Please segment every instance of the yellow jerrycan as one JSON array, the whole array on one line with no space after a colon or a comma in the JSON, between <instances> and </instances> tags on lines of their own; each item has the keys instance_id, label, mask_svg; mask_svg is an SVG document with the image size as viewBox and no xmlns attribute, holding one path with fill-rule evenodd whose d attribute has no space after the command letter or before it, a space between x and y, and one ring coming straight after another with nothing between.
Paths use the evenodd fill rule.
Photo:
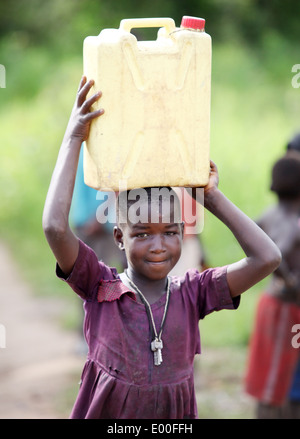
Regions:
<instances>
[{"instance_id":1,"label":"yellow jerrycan","mask_svg":"<svg viewBox=\"0 0 300 439\"><path fill-rule=\"evenodd\" d=\"M184 16L179 29L172 18L155 18L125 19L121 21L119 29L103 29L98 36L89 36L84 40L83 51L84 74L90 79L94 79L95 83L91 93L101 90L103 94L101 100L94 105L93 109L104 108L106 113L92 122L89 137L84 146L84 178L87 185L99 190L121 190L120 185L128 189L153 186L169 186L200 187L207 184L209 175L210 107L211 67L211 38L204 30L205 19ZM130 30L144 27L158 27L157 39L153 41L138 41Z\"/></svg>"}]
</instances>

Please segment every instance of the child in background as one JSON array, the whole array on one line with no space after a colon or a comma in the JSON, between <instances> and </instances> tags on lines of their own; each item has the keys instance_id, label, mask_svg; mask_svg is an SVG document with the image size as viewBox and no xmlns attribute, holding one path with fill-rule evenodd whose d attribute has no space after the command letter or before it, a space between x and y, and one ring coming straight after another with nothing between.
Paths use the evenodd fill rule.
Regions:
<instances>
[{"instance_id":1,"label":"child in background","mask_svg":"<svg viewBox=\"0 0 300 439\"><path fill-rule=\"evenodd\" d=\"M286 408L285 412L287 417L295 419L300 419L300 353L298 357L298 362L295 373L293 379L292 386L291 386L287 400ZM288 142L287 149L289 151L299 152L299 160L300 158L300 133L298 133ZM300 212L299 217L300 219Z\"/></svg>"},{"instance_id":2,"label":"child in background","mask_svg":"<svg viewBox=\"0 0 300 439\"><path fill-rule=\"evenodd\" d=\"M145 220L134 222L125 214L125 221L119 221L114 230L115 241L121 250L126 252L128 267L127 271L119 275L116 270L98 261L94 252L73 234L68 219L81 143L87 139L91 121L102 115L104 110L93 111L90 106L102 96L100 91L87 99L87 95L94 83L83 77L81 82L52 177L44 208L43 221L44 232L57 261L57 275L65 280L84 301L85 319L84 328L89 350L78 395L70 418L143 419L185 419L198 417L194 386L193 363L195 354L200 353L199 319L212 312L222 309L233 309L238 307L241 294L276 269L281 259L279 250L270 238L250 219L228 200L218 188L218 173L215 164L211 162L209 183L204 189L204 206L217 217L230 229L245 252L245 258L223 267L207 269L202 274L195 270L188 270L184 277L168 277L170 272L180 257L184 225L176 214L181 210L171 188L165 188L172 196L172 202L167 203L168 197L153 201L151 189L146 190L147 197L139 205L141 218L148 217L149 211L159 212L158 221ZM122 192L118 197L126 202L119 206L129 212L130 200ZM166 205L170 211L168 220L161 213Z\"/></svg>"},{"instance_id":3,"label":"child in background","mask_svg":"<svg viewBox=\"0 0 300 439\"><path fill-rule=\"evenodd\" d=\"M257 418L271 418L300 417L300 404L296 400L299 396L299 388L297 389L297 377L292 387L294 375L299 357L299 349L295 349L292 343L293 334L292 327L300 322L300 153L288 148L286 155L276 162L272 170L272 181L271 190L278 195L278 204L268 209L257 223L267 233L278 246L282 254L282 262L272 277L266 291L259 300L254 331L250 343L249 362L246 377L246 391L258 400L257 411ZM289 396L291 385L293 390ZM290 402L295 399L294 403Z\"/></svg>"}]
</instances>

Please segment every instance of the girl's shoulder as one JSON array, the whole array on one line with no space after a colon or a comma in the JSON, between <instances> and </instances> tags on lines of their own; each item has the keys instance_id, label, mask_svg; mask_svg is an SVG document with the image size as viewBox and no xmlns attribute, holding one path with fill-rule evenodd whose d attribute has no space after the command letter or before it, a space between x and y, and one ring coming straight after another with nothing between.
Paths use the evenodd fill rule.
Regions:
<instances>
[{"instance_id":1,"label":"girl's shoulder","mask_svg":"<svg viewBox=\"0 0 300 439\"><path fill-rule=\"evenodd\" d=\"M187 270L184 276L171 276L171 280L174 290L179 290L192 293L193 294L197 293L200 294L206 294L211 290L228 290L227 277L227 266L208 268L201 272L196 269L191 269Z\"/></svg>"},{"instance_id":2,"label":"girl's shoulder","mask_svg":"<svg viewBox=\"0 0 300 439\"><path fill-rule=\"evenodd\" d=\"M84 300L91 300L96 299L99 285L103 281L112 282L118 278L118 274L116 268L107 266L104 262L98 260L98 258L93 249L86 245L83 241L79 240L79 249L78 256L72 271L68 277L66 278L57 265L56 272L57 276L63 280Z\"/></svg>"},{"instance_id":3,"label":"girl's shoulder","mask_svg":"<svg viewBox=\"0 0 300 439\"><path fill-rule=\"evenodd\" d=\"M195 268L188 269L183 276L170 276L171 280L174 285L180 286L184 285L191 286L205 283L213 281L217 279L221 276L226 274L227 270L227 266L221 266L219 267L211 267L201 271Z\"/></svg>"},{"instance_id":4,"label":"girl's shoulder","mask_svg":"<svg viewBox=\"0 0 300 439\"><path fill-rule=\"evenodd\" d=\"M171 291L180 293L179 296L183 302L192 304L194 306L199 310L199 317L201 318L213 311L224 309L236 309L239 304L239 297L232 299L227 281L227 266L223 266L221 267L209 268L201 272L195 269L191 269L186 272L184 276L180 277L176 276L171 277L172 283Z\"/></svg>"}]
</instances>

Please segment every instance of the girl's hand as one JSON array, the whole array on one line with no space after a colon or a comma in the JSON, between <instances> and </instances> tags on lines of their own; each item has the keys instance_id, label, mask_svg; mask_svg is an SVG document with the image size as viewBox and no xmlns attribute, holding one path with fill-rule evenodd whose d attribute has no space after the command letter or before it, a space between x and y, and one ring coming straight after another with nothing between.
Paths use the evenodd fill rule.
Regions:
<instances>
[{"instance_id":1,"label":"girl's hand","mask_svg":"<svg viewBox=\"0 0 300 439\"><path fill-rule=\"evenodd\" d=\"M231 231L236 238L244 252L246 257L227 266L227 281L232 298L235 297L247 290L267 276L279 266L281 259L280 252L272 240L248 217L230 201L226 197L218 188L219 177L216 165L211 160L210 165L210 176L208 184L204 188L204 204L205 208L226 225Z\"/></svg>"},{"instance_id":2,"label":"girl's hand","mask_svg":"<svg viewBox=\"0 0 300 439\"><path fill-rule=\"evenodd\" d=\"M100 116L104 113L104 109L100 109L95 111L90 111L91 107L102 95L101 90L87 99L86 98L88 93L94 84L94 80L87 81L87 77L83 76L80 82L76 98L71 114L66 132L66 135L72 138L79 138L82 142L88 138L91 121L96 118Z\"/></svg>"},{"instance_id":3,"label":"girl's hand","mask_svg":"<svg viewBox=\"0 0 300 439\"><path fill-rule=\"evenodd\" d=\"M210 171L209 180L207 184L204 188L204 198L207 200L209 196L210 196L218 189L219 177L218 170L216 165L211 159L210 161Z\"/></svg>"}]
</instances>

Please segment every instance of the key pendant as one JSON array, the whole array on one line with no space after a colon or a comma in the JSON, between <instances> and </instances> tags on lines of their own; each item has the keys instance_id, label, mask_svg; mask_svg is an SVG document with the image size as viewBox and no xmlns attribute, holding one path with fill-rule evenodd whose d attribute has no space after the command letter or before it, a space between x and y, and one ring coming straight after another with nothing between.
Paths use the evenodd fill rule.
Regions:
<instances>
[{"instance_id":1,"label":"key pendant","mask_svg":"<svg viewBox=\"0 0 300 439\"><path fill-rule=\"evenodd\" d=\"M163 361L162 356L162 349L159 348L157 351L158 360L157 361L158 364L156 365L160 365Z\"/></svg>"},{"instance_id":2,"label":"key pendant","mask_svg":"<svg viewBox=\"0 0 300 439\"><path fill-rule=\"evenodd\" d=\"M158 350L154 351L154 365L157 366L158 364L158 351L156 351Z\"/></svg>"},{"instance_id":3,"label":"key pendant","mask_svg":"<svg viewBox=\"0 0 300 439\"><path fill-rule=\"evenodd\" d=\"M156 339L151 342L151 349L154 353L154 364L155 366L159 366L162 362L162 354L161 349L162 351L163 345L162 340L161 340Z\"/></svg>"},{"instance_id":4,"label":"key pendant","mask_svg":"<svg viewBox=\"0 0 300 439\"><path fill-rule=\"evenodd\" d=\"M155 338L157 339L154 339L151 343L151 350L154 352L159 349L162 349L163 347L163 343L161 339Z\"/></svg>"},{"instance_id":5,"label":"key pendant","mask_svg":"<svg viewBox=\"0 0 300 439\"><path fill-rule=\"evenodd\" d=\"M161 349L156 349L158 350L154 351L154 364L155 366L159 366L162 362L163 361L162 358Z\"/></svg>"}]
</instances>

